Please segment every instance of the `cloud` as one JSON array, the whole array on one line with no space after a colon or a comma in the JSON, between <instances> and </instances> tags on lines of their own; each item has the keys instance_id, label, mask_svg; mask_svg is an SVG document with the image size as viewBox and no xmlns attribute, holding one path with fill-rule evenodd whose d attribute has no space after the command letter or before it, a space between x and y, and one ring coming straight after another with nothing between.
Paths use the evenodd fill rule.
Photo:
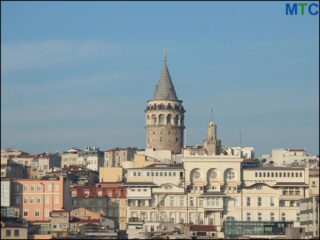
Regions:
<instances>
[{"instance_id":1,"label":"cloud","mask_svg":"<svg viewBox=\"0 0 320 240\"><path fill-rule=\"evenodd\" d=\"M98 40L73 41L69 40L54 39L52 40L37 41L22 43L15 43L3 44L1 57L2 59L2 71L12 71L47 68L62 66L66 64L75 63L85 59L88 60L96 57L112 55L121 49L121 45Z\"/></svg>"}]
</instances>

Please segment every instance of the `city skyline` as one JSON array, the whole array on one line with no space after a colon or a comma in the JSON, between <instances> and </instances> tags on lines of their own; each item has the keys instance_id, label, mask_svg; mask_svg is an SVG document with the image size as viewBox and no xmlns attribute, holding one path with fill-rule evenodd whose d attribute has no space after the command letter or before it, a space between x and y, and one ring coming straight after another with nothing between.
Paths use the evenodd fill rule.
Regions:
<instances>
[{"instance_id":1,"label":"city skyline","mask_svg":"<svg viewBox=\"0 0 320 240\"><path fill-rule=\"evenodd\" d=\"M187 145L201 144L206 135L207 125L211 118L211 108L214 108L214 119L218 128L218 136L224 146L239 146L239 131L241 131L243 146L253 146L257 154L270 153L272 148L293 147L303 147L313 154L319 154L319 107L318 103L319 93L318 45L319 25L314 16L286 16L284 3L240 3L219 3L83 3L6 3L2 4L2 72L1 105L2 147L16 147L29 152L60 151L73 146L95 145L103 149L130 146L145 148L144 110L146 101L151 99L161 71L163 48L167 48L167 63L179 99L183 100L186 111L185 122L187 133ZM195 15L197 19L190 19L189 15ZM150 17L150 22L144 20Z\"/></svg>"}]
</instances>

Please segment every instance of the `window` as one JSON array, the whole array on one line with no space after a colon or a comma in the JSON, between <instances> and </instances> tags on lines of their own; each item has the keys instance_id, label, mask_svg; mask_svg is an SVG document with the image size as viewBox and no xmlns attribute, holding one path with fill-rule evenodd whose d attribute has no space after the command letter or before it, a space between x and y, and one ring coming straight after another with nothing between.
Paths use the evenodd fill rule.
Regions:
<instances>
[{"instance_id":1,"label":"window","mask_svg":"<svg viewBox=\"0 0 320 240\"><path fill-rule=\"evenodd\" d=\"M6 237L11 237L11 231L12 230L8 229L6 231Z\"/></svg>"},{"instance_id":2,"label":"window","mask_svg":"<svg viewBox=\"0 0 320 240\"><path fill-rule=\"evenodd\" d=\"M282 173L280 171L279 176L280 177L282 177Z\"/></svg>"},{"instance_id":3,"label":"window","mask_svg":"<svg viewBox=\"0 0 320 240\"><path fill-rule=\"evenodd\" d=\"M274 221L275 220L274 217L274 213L272 211L270 214L270 221Z\"/></svg>"},{"instance_id":4,"label":"window","mask_svg":"<svg viewBox=\"0 0 320 240\"><path fill-rule=\"evenodd\" d=\"M300 212L298 212L297 211L296 216L297 221L300 221Z\"/></svg>"},{"instance_id":5,"label":"window","mask_svg":"<svg viewBox=\"0 0 320 240\"><path fill-rule=\"evenodd\" d=\"M278 177L278 173L276 171L275 176L276 177Z\"/></svg>"},{"instance_id":6,"label":"window","mask_svg":"<svg viewBox=\"0 0 320 240\"><path fill-rule=\"evenodd\" d=\"M274 173L272 171L271 176L272 177L274 177Z\"/></svg>"},{"instance_id":7,"label":"window","mask_svg":"<svg viewBox=\"0 0 320 240\"><path fill-rule=\"evenodd\" d=\"M246 214L246 219L247 221L251 221L251 214L249 213Z\"/></svg>"},{"instance_id":8,"label":"window","mask_svg":"<svg viewBox=\"0 0 320 240\"><path fill-rule=\"evenodd\" d=\"M268 177L270 177L270 173L268 171L267 176Z\"/></svg>"},{"instance_id":9,"label":"window","mask_svg":"<svg viewBox=\"0 0 320 240\"><path fill-rule=\"evenodd\" d=\"M295 176L298 177L298 173L297 171Z\"/></svg>"},{"instance_id":10,"label":"window","mask_svg":"<svg viewBox=\"0 0 320 240\"><path fill-rule=\"evenodd\" d=\"M275 206L274 197L270 197L270 205L271 207Z\"/></svg>"},{"instance_id":11,"label":"window","mask_svg":"<svg viewBox=\"0 0 320 240\"><path fill-rule=\"evenodd\" d=\"M23 210L23 216L26 217L28 216L28 210Z\"/></svg>"},{"instance_id":12,"label":"window","mask_svg":"<svg viewBox=\"0 0 320 240\"><path fill-rule=\"evenodd\" d=\"M258 173L256 171L255 173L255 177L258 177Z\"/></svg>"},{"instance_id":13,"label":"window","mask_svg":"<svg viewBox=\"0 0 320 240\"><path fill-rule=\"evenodd\" d=\"M15 237L19 237L19 230L17 229L14 230L14 235Z\"/></svg>"},{"instance_id":14,"label":"window","mask_svg":"<svg viewBox=\"0 0 320 240\"><path fill-rule=\"evenodd\" d=\"M259 177L262 177L262 173L260 171L259 173Z\"/></svg>"},{"instance_id":15,"label":"window","mask_svg":"<svg viewBox=\"0 0 320 240\"><path fill-rule=\"evenodd\" d=\"M168 174L171 178L172 173L170 172Z\"/></svg>"},{"instance_id":16,"label":"window","mask_svg":"<svg viewBox=\"0 0 320 240\"><path fill-rule=\"evenodd\" d=\"M227 181L228 180L234 179L235 175L234 171L230 170L227 170L226 177Z\"/></svg>"},{"instance_id":17,"label":"window","mask_svg":"<svg viewBox=\"0 0 320 240\"><path fill-rule=\"evenodd\" d=\"M35 190L35 186L33 185L31 185L31 191L34 191Z\"/></svg>"},{"instance_id":18,"label":"window","mask_svg":"<svg viewBox=\"0 0 320 240\"><path fill-rule=\"evenodd\" d=\"M291 176L292 177L294 177L294 173L292 171Z\"/></svg>"},{"instance_id":19,"label":"window","mask_svg":"<svg viewBox=\"0 0 320 240\"><path fill-rule=\"evenodd\" d=\"M136 176L136 172L133 172L133 176Z\"/></svg>"},{"instance_id":20,"label":"window","mask_svg":"<svg viewBox=\"0 0 320 240\"><path fill-rule=\"evenodd\" d=\"M39 183L37 186L37 191L41 191L41 185Z\"/></svg>"},{"instance_id":21,"label":"window","mask_svg":"<svg viewBox=\"0 0 320 240\"><path fill-rule=\"evenodd\" d=\"M154 176L154 172L151 172L151 176Z\"/></svg>"},{"instance_id":22,"label":"window","mask_svg":"<svg viewBox=\"0 0 320 240\"><path fill-rule=\"evenodd\" d=\"M16 192L19 192L20 188L18 184L15 185L16 189Z\"/></svg>"},{"instance_id":23,"label":"window","mask_svg":"<svg viewBox=\"0 0 320 240\"><path fill-rule=\"evenodd\" d=\"M35 211L35 217L39 217L40 215L40 211L41 210L37 209Z\"/></svg>"},{"instance_id":24,"label":"window","mask_svg":"<svg viewBox=\"0 0 320 240\"><path fill-rule=\"evenodd\" d=\"M251 198L249 197L247 197L247 201L245 202L247 202L247 206L251 206Z\"/></svg>"},{"instance_id":25,"label":"window","mask_svg":"<svg viewBox=\"0 0 320 240\"><path fill-rule=\"evenodd\" d=\"M266 173L264 171L263 176L264 177L266 177Z\"/></svg>"},{"instance_id":26,"label":"window","mask_svg":"<svg viewBox=\"0 0 320 240\"><path fill-rule=\"evenodd\" d=\"M30 203L33 204L34 202L34 197L30 197Z\"/></svg>"},{"instance_id":27,"label":"window","mask_svg":"<svg viewBox=\"0 0 320 240\"><path fill-rule=\"evenodd\" d=\"M28 203L28 197L24 197L24 203Z\"/></svg>"},{"instance_id":28,"label":"window","mask_svg":"<svg viewBox=\"0 0 320 240\"><path fill-rule=\"evenodd\" d=\"M156 171L155 176L158 176L160 174L157 172Z\"/></svg>"},{"instance_id":29,"label":"window","mask_svg":"<svg viewBox=\"0 0 320 240\"><path fill-rule=\"evenodd\" d=\"M37 197L37 203L41 203L41 198L39 197Z\"/></svg>"},{"instance_id":30,"label":"window","mask_svg":"<svg viewBox=\"0 0 320 240\"><path fill-rule=\"evenodd\" d=\"M301 176L299 177L302 177L302 173L298 174Z\"/></svg>"},{"instance_id":31,"label":"window","mask_svg":"<svg viewBox=\"0 0 320 240\"><path fill-rule=\"evenodd\" d=\"M164 176L163 175L163 172L160 172L160 177Z\"/></svg>"},{"instance_id":32,"label":"window","mask_svg":"<svg viewBox=\"0 0 320 240\"><path fill-rule=\"evenodd\" d=\"M262 221L262 213L260 211L258 214L258 221Z\"/></svg>"},{"instance_id":33,"label":"window","mask_svg":"<svg viewBox=\"0 0 320 240\"><path fill-rule=\"evenodd\" d=\"M194 206L194 201L193 197L190 197L190 206Z\"/></svg>"},{"instance_id":34,"label":"window","mask_svg":"<svg viewBox=\"0 0 320 240\"><path fill-rule=\"evenodd\" d=\"M138 172L138 176L141 176L141 172Z\"/></svg>"},{"instance_id":35,"label":"window","mask_svg":"<svg viewBox=\"0 0 320 240\"><path fill-rule=\"evenodd\" d=\"M16 197L15 201L16 203L16 205L20 205L21 199L20 197Z\"/></svg>"},{"instance_id":36,"label":"window","mask_svg":"<svg viewBox=\"0 0 320 240\"><path fill-rule=\"evenodd\" d=\"M258 197L258 206L262 206L262 198L260 197Z\"/></svg>"},{"instance_id":37,"label":"window","mask_svg":"<svg viewBox=\"0 0 320 240\"><path fill-rule=\"evenodd\" d=\"M164 172L164 176L166 177L167 176L167 172Z\"/></svg>"},{"instance_id":38,"label":"window","mask_svg":"<svg viewBox=\"0 0 320 240\"><path fill-rule=\"evenodd\" d=\"M286 214L283 212L281 215L281 219L282 221L286 221Z\"/></svg>"},{"instance_id":39,"label":"window","mask_svg":"<svg viewBox=\"0 0 320 240\"><path fill-rule=\"evenodd\" d=\"M284 177L286 177L286 173L284 171L283 176Z\"/></svg>"},{"instance_id":40,"label":"window","mask_svg":"<svg viewBox=\"0 0 320 240\"><path fill-rule=\"evenodd\" d=\"M180 197L180 206L184 206L184 197Z\"/></svg>"},{"instance_id":41,"label":"window","mask_svg":"<svg viewBox=\"0 0 320 240\"><path fill-rule=\"evenodd\" d=\"M28 185L24 185L23 188L24 193L25 192L28 191Z\"/></svg>"},{"instance_id":42,"label":"window","mask_svg":"<svg viewBox=\"0 0 320 240\"><path fill-rule=\"evenodd\" d=\"M145 174L148 176L150 176L150 173L148 172Z\"/></svg>"},{"instance_id":43,"label":"window","mask_svg":"<svg viewBox=\"0 0 320 240\"><path fill-rule=\"evenodd\" d=\"M176 176L176 172L173 172L173 176Z\"/></svg>"},{"instance_id":44,"label":"window","mask_svg":"<svg viewBox=\"0 0 320 240\"><path fill-rule=\"evenodd\" d=\"M170 197L170 206L174 206L174 197L172 197L174 196Z\"/></svg>"}]
</instances>

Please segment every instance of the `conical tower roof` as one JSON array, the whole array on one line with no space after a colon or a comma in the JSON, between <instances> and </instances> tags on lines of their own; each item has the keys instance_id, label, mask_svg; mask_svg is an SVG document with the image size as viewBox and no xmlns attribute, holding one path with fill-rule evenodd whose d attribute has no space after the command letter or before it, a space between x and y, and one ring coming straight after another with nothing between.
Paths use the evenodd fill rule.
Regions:
<instances>
[{"instance_id":1,"label":"conical tower roof","mask_svg":"<svg viewBox=\"0 0 320 240\"><path fill-rule=\"evenodd\" d=\"M157 83L154 95L153 100L178 100L172 81L170 75L167 64L166 63L166 51L164 51L164 62L163 66L158 83Z\"/></svg>"}]
</instances>

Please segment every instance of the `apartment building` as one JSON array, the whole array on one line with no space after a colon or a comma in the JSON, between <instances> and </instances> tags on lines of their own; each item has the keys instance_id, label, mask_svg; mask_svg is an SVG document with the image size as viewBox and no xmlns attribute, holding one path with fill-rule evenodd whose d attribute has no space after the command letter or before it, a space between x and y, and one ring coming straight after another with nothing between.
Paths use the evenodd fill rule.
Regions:
<instances>
[{"instance_id":1,"label":"apartment building","mask_svg":"<svg viewBox=\"0 0 320 240\"><path fill-rule=\"evenodd\" d=\"M104 167L122 167L123 162L130 161L132 161L137 150L136 148L132 148L128 147L130 148L117 148L111 149L104 151Z\"/></svg>"},{"instance_id":2,"label":"apartment building","mask_svg":"<svg viewBox=\"0 0 320 240\"><path fill-rule=\"evenodd\" d=\"M314 238L319 238L319 196L314 196L309 198L303 199L300 200L300 226L305 228L304 237L305 239Z\"/></svg>"},{"instance_id":3,"label":"apartment building","mask_svg":"<svg viewBox=\"0 0 320 240\"><path fill-rule=\"evenodd\" d=\"M12 180L12 191L13 201L12 205L18 207L20 210L20 217L25 220L32 221L45 221L50 219L50 213L54 210L69 210L71 206L70 185L69 180L61 176L62 177L57 178L47 179L18 179Z\"/></svg>"}]
</instances>

